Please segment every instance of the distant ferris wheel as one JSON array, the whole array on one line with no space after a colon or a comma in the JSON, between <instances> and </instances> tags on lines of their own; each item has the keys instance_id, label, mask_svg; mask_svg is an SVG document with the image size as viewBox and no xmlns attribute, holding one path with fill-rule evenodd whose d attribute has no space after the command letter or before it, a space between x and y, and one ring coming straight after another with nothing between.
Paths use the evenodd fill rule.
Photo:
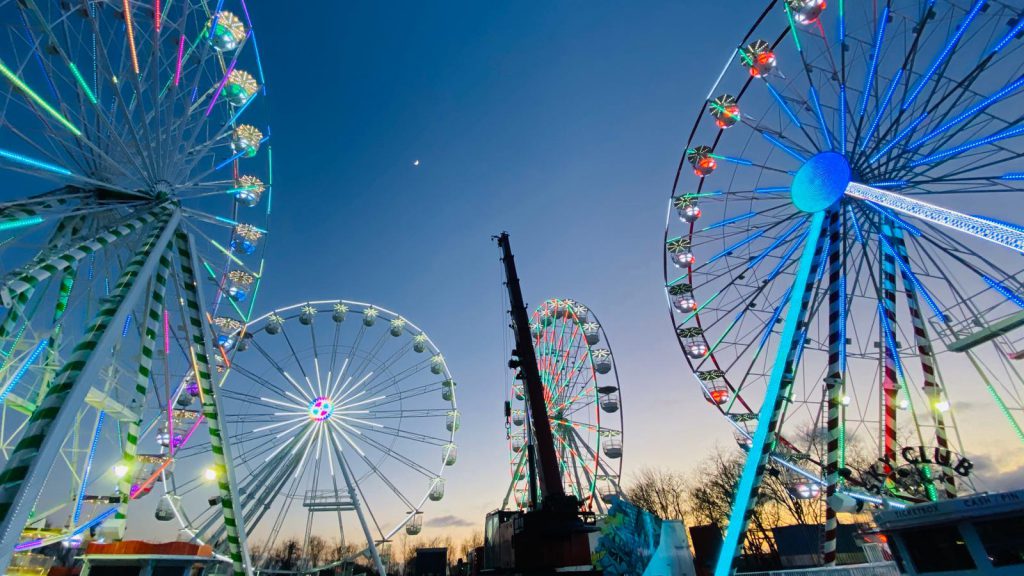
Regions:
<instances>
[{"instance_id":1,"label":"distant ferris wheel","mask_svg":"<svg viewBox=\"0 0 1024 576\"><path fill-rule=\"evenodd\" d=\"M620 384L607 336L595 313L579 302L568 299L550 299L535 310L531 318L531 332L541 378L544 385L547 415L555 441L555 450L566 494L578 497L582 510L602 514L606 512L611 496L619 492L623 450L622 437L623 425ZM530 476L527 447L532 436L523 383L517 379L512 387L509 418L510 428L509 448L512 479L502 507L526 508L530 502Z\"/></svg>"},{"instance_id":2,"label":"distant ferris wheel","mask_svg":"<svg viewBox=\"0 0 1024 576\"><path fill-rule=\"evenodd\" d=\"M366 553L383 572L382 546L401 530L413 536L421 531L425 509L446 496L445 471L456 463L457 449L454 439L461 422L455 394L456 384L440 351L423 330L403 316L374 304L342 300L312 301L281 308L244 324L233 323L220 326L220 345L237 352L230 372L219 392L226 433L231 439L235 455L230 469L236 477L254 569L270 572L325 570ZM178 467L165 484L166 520L176 519L194 539L222 547L227 527L206 501L211 492L200 471L208 459L209 443L196 442L177 451ZM302 566L284 567L275 564L270 552L283 541L300 540L305 551L314 535L325 541L353 545L343 557L304 558ZM195 392L183 386L177 396L186 399Z\"/></svg>"}]
</instances>

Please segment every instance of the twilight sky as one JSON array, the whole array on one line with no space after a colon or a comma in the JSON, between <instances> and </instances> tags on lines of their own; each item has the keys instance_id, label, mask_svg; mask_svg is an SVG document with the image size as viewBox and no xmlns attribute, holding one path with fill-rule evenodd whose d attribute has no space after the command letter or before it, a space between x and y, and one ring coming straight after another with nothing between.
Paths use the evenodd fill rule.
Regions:
<instances>
[{"instance_id":1,"label":"twilight sky","mask_svg":"<svg viewBox=\"0 0 1024 576\"><path fill-rule=\"evenodd\" d=\"M299 5L291 2L260 2L252 7L272 104L275 173L273 231L260 307L265 310L309 299L343 298L373 302L402 313L427 331L444 353L459 383L459 406L463 414L459 464L451 470L446 501L427 508L426 520L451 515L449 525L481 525L484 513L498 506L509 482L502 410L507 377L506 324L497 249L489 236L509 230L530 305L551 297L571 297L598 312L611 340L622 385L625 420L625 479L644 465L688 470L717 444L734 445L727 425L703 400L686 369L667 314L661 274L665 206L688 127L741 30L722 26L731 21L745 26L760 13L763 1L695 2L645 1L645 3L567 1L543 3L449 1L422 3L329 2Z\"/></svg>"}]
</instances>

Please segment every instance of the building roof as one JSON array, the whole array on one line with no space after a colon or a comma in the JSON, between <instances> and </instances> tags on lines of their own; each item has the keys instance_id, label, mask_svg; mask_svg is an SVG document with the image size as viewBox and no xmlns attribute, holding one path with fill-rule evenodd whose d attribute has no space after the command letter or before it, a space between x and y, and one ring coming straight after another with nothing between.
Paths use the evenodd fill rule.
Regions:
<instances>
[{"instance_id":1,"label":"building roof","mask_svg":"<svg viewBox=\"0 0 1024 576\"><path fill-rule=\"evenodd\" d=\"M975 518L1019 514L1024 514L1024 489L1014 491L990 494L984 493L947 500L913 505L903 509L889 509L874 513L875 520L880 530L884 531L938 524L959 522Z\"/></svg>"}]
</instances>

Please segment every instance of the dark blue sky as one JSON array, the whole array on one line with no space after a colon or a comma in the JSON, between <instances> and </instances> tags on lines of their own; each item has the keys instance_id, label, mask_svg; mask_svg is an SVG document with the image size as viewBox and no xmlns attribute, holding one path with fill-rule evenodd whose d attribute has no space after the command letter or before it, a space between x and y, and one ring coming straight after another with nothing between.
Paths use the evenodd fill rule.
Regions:
<instances>
[{"instance_id":1,"label":"dark blue sky","mask_svg":"<svg viewBox=\"0 0 1024 576\"><path fill-rule=\"evenodd\" d=\"M451 498L426 513L458 515L479 523L484 511L498 507L508 483L507 451L501 411L507 376L498 253L489 236L509 230L531 306L549 297L572 297L598 312L612 342L623 389L626 473L645 465L687 469L717 441L731 443L726 423L717 418L689 379L667 315L661 270L665 208L686 131L735 40L714 34L714 7L702 2L647 2L643 7L621 2L502 3L498 2L393 3L351 2L298 6L289 2L263 2L252 6L272 107L275 172L273 234L260 304L263 309L315 298L348 298L380 303L409 317L434 337L460 383L458 400L464 415L459 462L449 482ZM757 2L730 2L729 10L754 13Z\"/></svg>"}]
</instances>

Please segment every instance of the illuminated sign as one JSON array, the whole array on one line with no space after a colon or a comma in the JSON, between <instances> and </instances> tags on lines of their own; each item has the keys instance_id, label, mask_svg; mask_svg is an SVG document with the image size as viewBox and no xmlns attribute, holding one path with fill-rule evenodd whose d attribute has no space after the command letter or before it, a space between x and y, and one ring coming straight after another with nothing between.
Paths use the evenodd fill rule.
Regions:
<instances>
[{"instance_id":1,"label":"illuminated sign","mask_svg":"<svg viewBox=\"0 0 1024 576\"><path fill-rule=\"evenodd\" d=\"M908 446L893 454L884 456L860 473L860 480L866 489L880 495L883 490L909 496L926 497L930 488L945 475L954 474L960 477L968 477L974 466L971 460L948 449L938 447L918 446Z\"/></svg>"}]
</instances>

